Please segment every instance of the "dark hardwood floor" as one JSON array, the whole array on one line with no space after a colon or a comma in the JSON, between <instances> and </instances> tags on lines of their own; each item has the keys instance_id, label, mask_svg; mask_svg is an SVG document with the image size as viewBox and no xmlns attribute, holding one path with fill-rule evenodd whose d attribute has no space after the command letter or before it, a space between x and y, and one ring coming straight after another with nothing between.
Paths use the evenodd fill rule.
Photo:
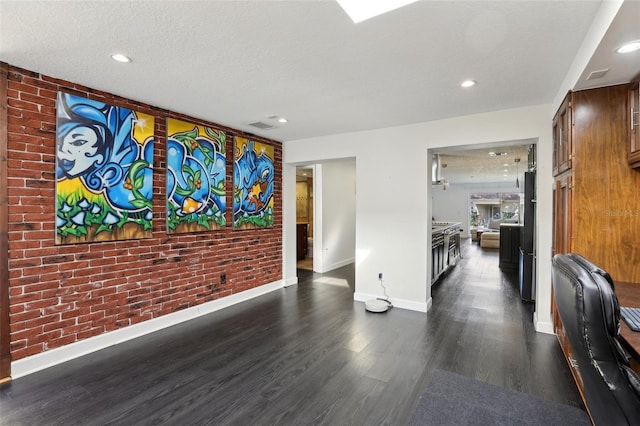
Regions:
<instances>
[{"instance_id":1,"label":"dark hardwood floor","mask_svg":"<svg viewBox=\"0 0 640 426\"><path fill-rule=\"evenodd\" d=\"M462 261L432 288L433 306L427 315L395 308L384 314L365 313L363 303L353 302L354 265L324 274L300 270L300 284L273 293L16 380L0 387L0 425L106 425L110 424L241 425L296 425L315 424L338 425L406 425L433 370L441 369L577 407L583 406L555 336L535 333L532 322L533 305L519 301L516 276L502 273L498 267L498 253L465 241ZM387 284L388 294L393 298L393 283Z\"/></svg>"}]
</instances>

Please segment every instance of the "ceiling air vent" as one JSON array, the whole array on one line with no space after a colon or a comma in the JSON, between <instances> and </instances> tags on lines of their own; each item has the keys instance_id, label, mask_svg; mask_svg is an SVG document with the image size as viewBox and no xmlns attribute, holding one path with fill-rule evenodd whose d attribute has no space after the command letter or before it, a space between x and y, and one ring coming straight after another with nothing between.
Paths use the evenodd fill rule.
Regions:
<instances>
[{"instance_id":1,"label":"ceiling air vent","mask_svg":"<svg viewBox=\"0 0 640 426\"><path fill-rule=\"evenodd\" d=\"M275 128L276 126L263 122L259 121L255 121L255 122L246 123L249 125L258 128L262 130L267 130Z\"/></svg>"},{"instance_id":2,"label":"ceiling air vent","mask_svg":"<svg viewBox=\"0 0 640 426\"><path fill-rule=\"evenodd\" d=\"M587 80L592 80L601 78L609 71L608 69L604 69L604 70L595 71L591 72L589 76L588 75Z\"/></svg>"}]
</instances>

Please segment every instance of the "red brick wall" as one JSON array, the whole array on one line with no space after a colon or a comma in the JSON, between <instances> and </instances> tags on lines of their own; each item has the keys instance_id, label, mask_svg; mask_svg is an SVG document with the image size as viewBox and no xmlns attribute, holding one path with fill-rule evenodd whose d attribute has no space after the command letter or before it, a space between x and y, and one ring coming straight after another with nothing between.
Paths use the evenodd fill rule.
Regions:
<instances>
[{"instance_id":1,"label":"red brick wall","mask_svg":"<svg viewBox=\"0 0 640 426\"><path fill-rule=\"evenodd\" d=\"M9 265L11 352L13 361L35 354L282 279L282 148L279 142L257 137L252 139L275 146L275 223L272 228L250 231L231 230L233 135L245 136L242 132L68 82L9 66L8 85L8 145ZM155 116L153 227L153 239L55 246L55 104L57 91L64 91ZM190 234L168 235L165 231L165 205L166 141L165 122L167 117L208 125L227 132L227 227L222 230ZM226 284L221 284L219 276L226 273Z\"/></svg>"}]
</instances>

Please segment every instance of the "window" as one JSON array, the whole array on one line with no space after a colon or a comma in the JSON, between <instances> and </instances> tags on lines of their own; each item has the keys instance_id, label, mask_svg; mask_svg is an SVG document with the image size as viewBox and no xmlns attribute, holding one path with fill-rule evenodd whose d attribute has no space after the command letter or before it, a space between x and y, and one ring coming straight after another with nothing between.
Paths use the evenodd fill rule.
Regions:
<instances>
[{"instance_id":1,"label":"window","mask_svg":"<svg viewBox=\"0 0 640 426\"><path fill-rule=\"evenodd\" d=\"M469 195L470 217L470 221L469 225L472 227L487 227L491 221L501 221L509 223L521 223L521 213L523 210L523 198L520 193L473 193Z\"/></svg>"}]
</instances>

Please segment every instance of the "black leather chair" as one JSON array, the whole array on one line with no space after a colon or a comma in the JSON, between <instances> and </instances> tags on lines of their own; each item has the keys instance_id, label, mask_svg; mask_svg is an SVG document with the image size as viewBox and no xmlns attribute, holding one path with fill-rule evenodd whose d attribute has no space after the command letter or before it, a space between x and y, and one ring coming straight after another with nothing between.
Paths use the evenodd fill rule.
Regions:
<instances>
[{"instance_id":1,"label":"black leather chair","mask_svg":"<svg viewBox=\"0 0 640 426\"><path fill-rule=\"evenodd\" d=\"M554 256L552 269L554 294L558 312L574 355L583 384L584 397L593 422L597 425L640 425L640 378L629 366L626 354L620 345L618 338L620 323L620 312L611 277L606 272L578 254L559 254Z\"/></svg>"}]
</instances>

